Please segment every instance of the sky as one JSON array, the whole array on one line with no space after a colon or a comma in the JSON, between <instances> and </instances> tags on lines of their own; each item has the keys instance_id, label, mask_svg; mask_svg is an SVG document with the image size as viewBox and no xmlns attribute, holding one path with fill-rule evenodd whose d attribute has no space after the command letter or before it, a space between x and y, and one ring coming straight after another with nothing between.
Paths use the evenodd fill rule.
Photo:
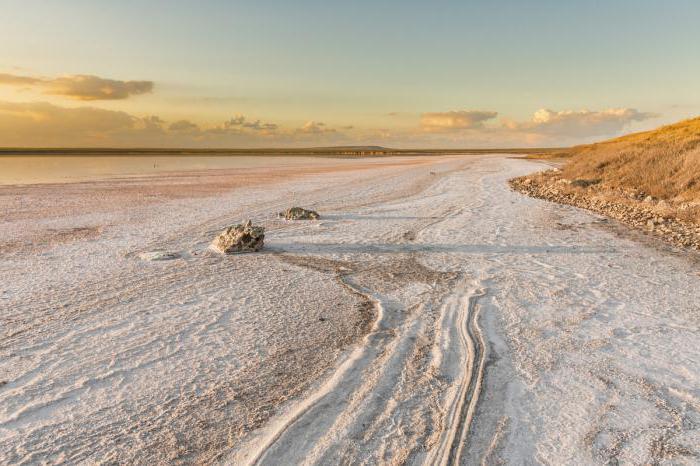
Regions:
<instances>
[{"instance_id":1,"label":"sky","mask_svg":"<svg viewBox=\"0 0 700 466\"><path fill-rule=\"evenodd\" d=\"M391 147L514 147L559 146L589 142L700 115L700 0L536 0L338 1L302 0L214 1L0 0L0 147L294 147L340 145L379 145Z\"/></svg>"}]
</instances>

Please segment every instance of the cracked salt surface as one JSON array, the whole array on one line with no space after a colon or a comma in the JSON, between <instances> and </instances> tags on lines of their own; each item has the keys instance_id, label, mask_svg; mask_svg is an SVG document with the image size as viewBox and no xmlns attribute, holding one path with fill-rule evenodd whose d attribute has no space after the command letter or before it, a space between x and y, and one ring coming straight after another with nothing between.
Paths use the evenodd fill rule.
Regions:
<instances>
[{"instance_id":1,"label":"cracked salt surface","mask_svg":"<svg viewBox=\"0 0 700 466\"><path fill-rule=\"evenodd\" d=\"M695 464L700 442L700 279L695 256L660 248L618 230L584 211L524 197L507 189L506 179L538 169L534 163L497 156L434 157L402 166L307 176L287 182L112 212L88 213L62 220L63 225L107 225L98 237L79 238L33 254L21 248L0 258L2 281L0 360L0 394L0 460L3 464L124 462L141 464L182 462L350 464L537 463L576 464L626 463ZM249 218L266 226L266 249L258 254L222 257L206 250L211 238L225 225ZM300 224L278 221L274 215L289 205L292 190L295 202L322 212L323 220ZM173 260L151 260L163 252L181 256ZM5 238L22 228L14 222Z\"/></svg>"}]
</instances>

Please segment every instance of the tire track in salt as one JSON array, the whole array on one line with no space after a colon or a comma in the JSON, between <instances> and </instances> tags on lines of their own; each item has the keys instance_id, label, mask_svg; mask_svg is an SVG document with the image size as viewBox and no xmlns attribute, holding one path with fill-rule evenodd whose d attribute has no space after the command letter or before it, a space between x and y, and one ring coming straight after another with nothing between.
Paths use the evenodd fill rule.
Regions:
<instances>
[{"instance_id":1,"label":"tire track in salt","mask_svg":"<svg viewBox=\"0 0 700 466\"><path fill-rule=\"evenodd\" d=\"M235 456L235 464L257 465L262 464L275 464L283 459L291 464L323 464L329 451L338 451L337 439L347 435L349 425L358 424L358 417L363 417L374 404L366 406L364 402L371 393L385 391L386 378L393 379L394 366L403 366L413 339L423 331L419 319L409 322L397 339L390 335L396 330L391 324L395 310L379 296L346 280L347 285L373 302L376 307L376 319L363 345L357 347L339 367L334 374L313 393L258 436ZM432 465L454 465L459 463L468 445L468 437L479 399L486 360L487 346L479 322L479 301L486 293L484 289L476 288L470 291L461 291L445 301L444 316L441 323L442 335L434 342L435 348L445 348L454 361L447 361L445 371L462 371L453 385L453 397L444 400L445 411L444 422L435 426L439 439L433 450L421 463ZM460 300L456 310L450 309L450 300ZM390 389L390 396L396 395Z\"/></svg>"},{"instance_id":2,"label":"tire track in salt","mask_svg":"<svg viewBox=\"0 0 700 466\"><path fill-rule=\"evenodd\" d=\"M479 325L479 315L480 309L478 302L487 292L482 289L477 289L466 297L466 303L462 304L457 315L458 333L461 346L467 357L466 366L463 374L457 385L457 392L455 397L449 405L447 416L447 427L443 430L440 441L433 455L426 463L432 465L454 465L459 463L467 444L469 432L479 399L483 378L486 356L486 345L482 330Z\"/></svg>"},{"instance_id":3,"label":"tire track in salt","mask_svg":"<svg viewBox=\"0 0 700 466\"><path fill-rule=\"evenodd\" d=\"M390 437L403 437L401 422L420 412L419 405L442 399L441 406L427 426L422 438L412 438L398 456L406 455L425 464L455 464L462 455L479 397L485 361L485 343L478 322L478 301L486 292L472 285L452 283L437 301L424 302L416 316L409 319L390 299L367 288L361 288L345 275L344 285L374 303L377 318L363 344L349 355L334 374L311 394L238 449L233 458L236 464L277 464L281 461L291 464L326 464L330 462L376 461L383 462L387 458L365 456L370 451L386 451ZM418 380L400 382L407 368L421 338L429 338L427 344L442 355L412 368L423 377L429 377L432 388L410 395L410 389ZM462 216L466 206L436 204L440 211L412 225L410 239L403 234L389 233L385 241L398 244L412 242L419 233L447 219ZM450 372L450 389L443 385L439 360L448 352L445 372ZM366 429L378 430L369 443L380 443L371 447L361 433ZM394 407L383 413L385 404L403 407L392 415ZM420 445L430 445L427 458L420 453ZM431 314L435 315L437 322L429 323ZM437 335L434 325L443 326ZM416 252L407 254L415 260Z\"/></svg>"},{"instance_id":4,"label":"tire track in salt","mask_svg":"<svg viewBox=\"0 0 700 466\"><path fill-rule=\"evenodd\" d=\"M242 450L239 454L234 457L234 463L250 465L267 464L269 453L280 443L282 438L296 427L302 424L305 416L314 415L313 411L321 405L331 405L342 406L350 396L353 390L348 385L355 385L347 382L354 380L360 381L364 371L374 360L377 355L381 352L378 347L384 339L380 333L386 313L385 307L380 298L368 291L356 286L349 280L343 280L345 285L372 302L375 306L376 318L369 333L365 337L365 342L354 349L335 371L331 377L319 386L317 390L301 401L293 410L273 424L251 442L249 449ZM316 432L319 436L327 429L331 427L336 418L332 417L328 419L316 419L324 425L315 424ZM303 456L303 452L311 449L307 438L306 444L295 448L295 452L289 451L290 456ZM309 433L309 438L314 434Z\"/></svg>"}]
</instances>

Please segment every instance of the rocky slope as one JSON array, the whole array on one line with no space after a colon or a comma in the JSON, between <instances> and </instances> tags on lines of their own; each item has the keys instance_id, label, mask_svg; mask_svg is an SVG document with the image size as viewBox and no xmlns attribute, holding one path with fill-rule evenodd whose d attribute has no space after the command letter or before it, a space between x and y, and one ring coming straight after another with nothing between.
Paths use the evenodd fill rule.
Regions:
<instances>
[{"instance_id":1,"label":"rocky slope","mask_svg":"<svg viewBox=\"0 0 700 466\"><path fill-rule=\"evenodd\" d=\"M678 213L693 208L693 203L674 207L664 200L657 200L641 191L633 189L613 188L595 179L566 179L558 168L541 173L512 179L508 182L513 189L529 196L587 209L620 221L634 228L644 230L674 245L700 249L700 226L693 221L680 219Z\"/></svg>"},{"instance_id":2,"label":"rocky slope","mask_svg":"<svg viewBox=\"0 0 700 466\"><path fill-rule=\"evenodd\" d=\"M536 175L510 180L511 187L531 196L587 209L609 216L633 227L647 230L676 245L698 248L700 241L700 117L683 121L646 132L631 134L598 143L578 146L549 154L545 158L558 158L567 160L560 168Z\"/></svg>"}]
</instances>

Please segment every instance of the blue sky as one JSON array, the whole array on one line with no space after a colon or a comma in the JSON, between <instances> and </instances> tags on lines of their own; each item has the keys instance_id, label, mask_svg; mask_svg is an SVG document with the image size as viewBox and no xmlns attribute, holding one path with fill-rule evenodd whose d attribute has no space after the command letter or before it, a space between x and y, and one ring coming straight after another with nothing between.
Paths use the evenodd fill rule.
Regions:
<instances>
[{"instance_id":1,"label":"blue sky","mask_svg":"<svg viewBox=\"0 0 700 466\"><path fill-rule=\"evenodd\" d=\"M195 145L303 145L318 142L390 143L394 145L480 146L507 143L554 145L587 141L700 114L700 2L687 0L537 1L356 1L352 2L284 1L26 1L0 1L3 10L0 74L41 79L37 84L0 83L0 121L11 124L7 114L34 111L38 102L49 104L56 115L81 107L107 112L124 112L137 120L157 115L169 141ZM152 91L119 99L83 99L46 86L51 79L85 75L118 81L152 81ZM236 116L277 126L277 135L232 133L216 142L208 132ZM143 132L129 141L120 140L129 129L121 127L103 137L103 143L137 143L158 145L158 137ZM546 108L560 124L541 130L533 120L534 112ZM169 125L185 119L199 128L188 136L168 132ZM568 129L577 118L589 121L590 135L582 128ZM493 119L474 121L475 111L497 112ZM444 114L433 126L425 128L425 114ZM639 113L600 113L611 109L631 109ZM621 120L599 125L599 119L607 120L618 114ZM0 146L22 141L3 141L0 129ZM136 120L134 131L144 126Z\"/></svg>"}]
</instances>

